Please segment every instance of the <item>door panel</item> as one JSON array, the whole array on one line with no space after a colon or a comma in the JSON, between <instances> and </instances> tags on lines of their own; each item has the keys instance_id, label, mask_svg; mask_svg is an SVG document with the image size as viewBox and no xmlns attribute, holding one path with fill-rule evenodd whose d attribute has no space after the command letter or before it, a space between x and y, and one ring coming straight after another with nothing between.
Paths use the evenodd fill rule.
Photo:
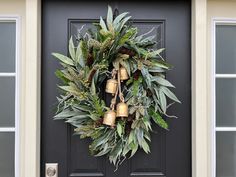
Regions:
<instances>
[{"instance_id":1,"label":"door panel","mask_svg":"<svg viewBox=\"0 0 236 177\"><path fill-rule=\"evenodd\" d=\"M157 177L161 176L172 177L191 177L191 99L190 80L191 76L190 39L190 1L147 2L143 3L133 2L100 2L52 1L46 0L43 4L42 73L42 119L41 164L41 175L44 176L44 163L55 162L59 163L59 177L65 177L69 176L80 177L86 176L125 177L135 176L144 177L153 176ZM169 114L176 114L180 119L167 119L170 125L170 131L166 132L155 126L151 144L151 154L147 155L141 151L136 154L132 159L126 160L118 170L114 173L114 168L105 157L101 157L97 158L90 156L88 150L89 140L80 140L78 136L73 136L73 128L60 121L53 121L54 110L58 93L56 86L59 82L54 73L59 66L58 62L51 56L51 52L60 52L66 54L68 50L67 46L70 35L76 35L78 30L91 27L91 23L96 22L101 15L105 18L108 4L117 8L120 12L129 11L133 18L131 22L140 29L140 33L144 33L154 28L152 33L156 34L157 48L163 47L167 48L164 54L168 61L176 67L167 74L168 79L176 86L176 93L182 102L182 105L175 105L170 109Z\"/></svg>"}]
</instances>

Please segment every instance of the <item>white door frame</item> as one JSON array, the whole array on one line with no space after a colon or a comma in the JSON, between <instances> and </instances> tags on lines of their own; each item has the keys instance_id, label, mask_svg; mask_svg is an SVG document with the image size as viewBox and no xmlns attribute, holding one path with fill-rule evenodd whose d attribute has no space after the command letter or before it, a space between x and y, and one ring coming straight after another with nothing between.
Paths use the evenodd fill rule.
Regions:
<instances>
[{"instance_id":1,"label":"white door frame","mask_svg":"<svg viewBox=\"0 0 236 177\"><path fill-rule=\"evenodd\" d=\"M208 154L208 146L207 116L207 50L206 52L207 44L207 40L206 36L207 30L207 0L192 0L192 76L192 177L208 177L209 172L210 170ZM24 112L25 110L25 123L24 127L25 131L24 146L25 152L24 157L25 157L21 164L23 171L23 177L39 177L40 165L40 86L40 73L41 69L40 65L41 59L41 15L41 0L26 0L26 67L25 65L26 73L25 79L26 81L25 91L26 95Z\"/></svg>"}]
</instances>

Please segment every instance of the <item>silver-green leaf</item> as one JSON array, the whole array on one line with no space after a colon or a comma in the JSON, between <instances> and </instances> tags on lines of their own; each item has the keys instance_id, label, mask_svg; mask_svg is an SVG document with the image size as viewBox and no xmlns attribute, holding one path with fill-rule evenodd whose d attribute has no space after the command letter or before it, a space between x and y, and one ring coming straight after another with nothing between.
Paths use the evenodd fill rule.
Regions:
<instances>
[{"instance_id":1,"label":"silver-green leaf","mask_svg":"<svg viewBox=\"0 0 236 177\"><path fill-rule=\"evenodd\" d=\"M72 37L71 37L69 41L69 52L72 59L75 60L76 55L75 52L75 48Z\"/></svg>"},{"instance_id":2,"label":"silver-green leaf","mask_svg":"<svg viewBox=\"0 0 236 177\"><path fill-rule=\"evenodd\" d=\"M63 63L64 63L68 65L74 66L74 64L73 60L66 56L58 53L52 53L52 55L58 59Z\"/></svg>"},{"instance_id":3,"label":"silver-green leaf","mask_svg":"<svg viewBox=\"0 0 236 177\"><path fill-rule=\"evenodd\" d=\"M181 103L179 99L175 96L175 94L166 87L160 87L160 91L161 89L165 94L165 95L171 99L176 102Z\"/></svg>"},{"instance_id":4,"label":"silver-green leaf","mask_svg":"<svg viewBox=\"0 0 236 177\"><path fill-rule=\"evenodd\" d=\"M120 137L122 136L123 130L122 126L119 121L117 124L117 132Z\"/></svg>"},{"instance_id":5,"label":"silver-green leaf","mask_svg":"<svg viewBox=\"0 0 236 177\"><path fill-rule=\"evenodd\" d=\"M129 13L127 12L125 12L119 15L114 19L113 24L114 28L117 30L119 22Z\"/></svg>"},{"instance_id":6,"label":"silver-green leaf","mask_svg":"<svg viewBox=\"0 0 236 177\"><path fill-rule=\"evenodd\" d=\"M101 16L100 19L100 25L102 29L106 32L108 31L105 23L103 19L102 18Z\"/></svg>"},{"instance_id":7,"label":"silver-green leaf","mask_svg":"<svg viewBox=\"0 0 236 177\"><path fill-rule=\"evenodd\" d=\"M154 76L152 79L152 81L156 82L161 85L169 87L174 87L174 85L173 85L167 80L159 76Z\"/></svg>"},{"instance_id":8,"label":"silver-green leaf","mask_svg":"<svg viewBox=\"0 0 236 177\"><path fill-rule=\"evenodd\" d=\"M112 27L113 18L112 9L109 5L108 7L107 17L106 21L107 19L107 25L109 29Z\"/></svg>"},{"instance_id":9,"label":"silver-green leaf","mask_svg":"<svg viewBox=\"0 0 236 177\"><path fill-rule=\"evenodd\" d=\"M159 90L160 104L161 108L164 113L166 113L167 105L166 97L163 91Z\"/></svg>"}]
</instances>

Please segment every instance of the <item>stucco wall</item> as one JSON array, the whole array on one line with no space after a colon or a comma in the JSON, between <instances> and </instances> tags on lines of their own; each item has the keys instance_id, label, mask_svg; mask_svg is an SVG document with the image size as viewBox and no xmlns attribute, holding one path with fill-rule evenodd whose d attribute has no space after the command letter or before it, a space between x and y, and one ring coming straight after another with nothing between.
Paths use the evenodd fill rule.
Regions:
<instances>
[{"instance_id":1,"label":"stucco wall","mask_svg":"<svg viewBox=\"0 0 236 177\"><path fill-rule=\"evenodd\" d=\"M19 61L20 67L20 128L20 149L20 164L24 164L24 156L23 158L24 150L24 143L23 145L24 140L22 135L24 135L24 108L25 82L25 67L24 69L25 63L25 36L26 32L25 28L26 14L25 0L0 0L0 16L19 16L20 18L20 59L19 57L20 63ZM20 169L20 176L23 177L23 170Z\"/></svg>"}]
</instances>

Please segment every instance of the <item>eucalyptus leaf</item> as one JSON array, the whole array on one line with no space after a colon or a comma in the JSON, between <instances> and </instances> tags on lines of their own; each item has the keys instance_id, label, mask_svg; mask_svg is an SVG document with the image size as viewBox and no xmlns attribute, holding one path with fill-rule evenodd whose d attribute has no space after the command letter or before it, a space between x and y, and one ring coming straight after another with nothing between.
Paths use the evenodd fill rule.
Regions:
<instances>
[{"instance_id":1,"label":"eucalyptus leaf","mask_svg":"<svg viewBox=\"0 0 236 177\"><path fill-rule=\"evenodd\" d=\"M126 31L126 32L121 38L119 42L119 45L123 45L124 44L137 33L137 28L131 28Z\"/></svg>"},{"instance_id":2,"label":"eucalyptus leaf","mask_svg":"<svg viewBox=\"0 0 236 177\"><path fill-rule=\"evenodd\" d=\"M160 91L161 89L162 91L165 95L171 99L176 102L181 103L179 99L175 96L175 94L166 87L160 87Z\"/></svg>"},{"instance_id":3,"label":"eucalyptus leaf","mask_svg":"<svg viewBox=\"0 0 236 177\"><path fill-rule=\"evenodd\" d=\"M108 31L108 30L104 21L101 16L100 19L100 25L102 29L106 32Z\"/></svg>"},{"instance_id":4,"label":"eucalyptus leaf","mask_svg":"<svg viewBox=\"0 0 236 177\"><path fill-rule=\"evenodd\" d=\"M152 28L151 30L145 33L138 36L137 36L135 40L138 42L140 42L143 38L144 36L148 35L153 32L155 28Z\"/></svg>"},{"instance_id":5,"label":"eucalyptus leaf","mask_svg":"<svg viewBox=\"0 0 236 177\"><path fill-rule=\"evenodd\" d=\"M149 113L152 118L156 124L163 128L168 130L168 124L166 122L161 116L159 112L154 112L156 111L152 108L150 108L149 111Z\"/></svg>"},{"instance_id":6,"label":"eucalyptus leaf","mask_svg":"<svg viewBox=\"0 0 236 177\"><path fill-rule=\"evenodd\" d=\"M161 73L166 71L166 70L160 67L156 66L152 66L148 68L149 72L154 73Z\"/></svg>"},{"instance_id":7,"label":"eucalyptus leaf","mask_svg":"<svg viewBox=\"0 0 236 177\"><path fill-rule=\"evenodd\" d=\"M169 81L159 76L153 76L151 80L152 80L152 81L164 86L170 87L174 87Z\"/></svg>"},{"instance_id":8,"label":"eucalyptus leaf","mask_svg":"<svg viewBox=\"0 0 236 177\"><path fill-rule=\"evenodd\" d=\"M88 112L91 110L91 107L84 105L75 105L74 107L79 110L83 111Z\"/></svg>"},{"instance_id":9,"label":"eucalyptus leaf","mask_svg":"<svg viewBox=\"0 0 236 177\"><path fill-rule=\"evenodd\" d=\"M129 17L125 17L122 21L121 19L121 23L118 25L117 29L117 32L120 32L123 27L128 21L131 17L132 16L127 16Z\"/></svg>"},{"instance_id":10,"label":"eucalyptus leaf","mask_svg":"<svg viewBox=\"0 0 236 177\"><path fill-rule=\"evenodd\" d=\"M77 91L74 87L70 86L58 86L59 88L67 92L70 92L76 95L79 94L78 89Z\"/></svg>"},{"instance_id":11,"label":"eucalyptus leaf","mask_svg":"<svg viewBox=\"0 0 236 177\"><path fill-rule=\"evenodd\" d=\"M74 66L74 64L73 60L68 57L58 53L53 53L51 54L62 62L68 65Z\"/></svg>"},{"instance_id":12,"label":"eucalyptus leaf","mask_svg":"<svg viewBox=\"0 0 236 177\"><path fill-rule=\"evenodd\" d=\"M142 146L142 142L144 138L144 134L142 129L141 128L137 128L136 127L135 132L139 145Z\"/></svg>"},{"instance_id":13,"label":"eucalyptus leaf","mask_svg":"<svg viewBox=\"0 0 236 177\"><path fill-rule=\"evenodd\" d=\"M79 112L74 116L69 119L75 119L73 120L86 118L88 119L90 115L87 113L81 112Z\"/></svg>"},{"instance_id":14,"label":"eucalyptus leaf","mask_svg":"<svg viewBox=\"0 0 236 177\"><path fill-rule=\"evenodd\" d=\"M141 144L141 146L145 152L145 153L149 154L147 153L150 153L150 149L148 144L144 139Z\"/></svg>"},{"instance_id":15,"label":"eucalyptus leaf","mask_svg":"<svg viewBox=\"0 0 236 177\"><path fill-rule=\"evenodd\" d=\"M119 140L119 142L117 142L117 144L112 150L110 153L110 156L115 157L114 161L115 159L115 161L112 163L117 164L115 163L114 162L116 162L117 158L119 157L122 152L122 140Z\"/></svg>"},{"instance_id":16,"label":"eucalyptus leaf","mask_svg":"<svg viewBox=\"0 0 236 177\"><path fill-rule=\"evenodd\" d=\"M60 79L66 84L70 81L64 74L61 70L56 70L55 75Z\"/></svg>"},{"instance_id":17,"label":"eucalyptus leaf","mask_svg":"<svg viewBox=\"0 0 236 177\"><path fill-rule=\"evenodd\" d=\"M82 47L82 41L80 41L78 47L77 45L76 54L76 58L75 59L78 64L82 67L85 67L84 56L83 58Z\"/></svg>"},{"instance_id":18,"label":"eucalyptus leaf","mask_svg":"<svg viewBox=\"0 0 236 177\"><path fill-rule=\"evenodd\" d=\"M128 143L125 143L122 154L124 156L126 156L131 149L130 148ZM127 141L128 140L124 141L127 142Z\"/></svg>"},{"instance_id":19,"label":"eucalyptus leaf","mask_svg":"<svg viewBox=\"0 0 236 177\"><path fill-rule=\"evenodd\" d=\"M141 40L140 42L143 43L147 42L152 41L155 39L156 35L151 35L153 36L149 36Z\"/></svg>"},{"instance_id":20,"label":"eucalyptus leaf","mask_svg":"<svg viewBox=\"0 0 236 177\"><path fill-rule=\"evenodd\" d=\"M131 130L131 131L128 138L128 143L131 144L134 140L135 137L134 130Z\"/></svg>"},{"instance_id":21,"label":"eucalyptus leaf","mask_svg":"<svg viewBox=\"0 0 236 177\"><path fill-rule=\"evenodd\" d=\"M158 67L166 69L169 69L173 66L171 65L166 62L162 60L153 60L152 63L154 66L158 66Z\"/></svg>"},{"instance_id":22,"label":"eucalyptus leaf","mask_svg":"<svg viewBox=\"0 0 236 177\"><path fill-rule=\"evenodd\" d=\"M111 149L107 147L109 146L108 143L105 143L104 147L103 147L102 151L98 152L100 153L95 154L96 157L105 155L105 154L109 153L109 152Z\"/></svg>"},{"instance_id":23,"label":"eucalyptus leaf","mask_svg":"<svg viewBox=\"0 0 236 177\"><path fill-rule=\"evenodd\" d=\"M71 117L77 115L77 113L73 111L69 110L64 110L53 117L56 119L65 118Z\"/></svg>"},{"instance_id":24,"label":"eucalyptus leaf","mask_svg":"<svg viewBox=\"0 0 236 177\"><path fill-rule=\"evenodd\" d=\"M152 78L147 69L143 67L141 71L143 78L144 76L144 80L146 83L148 88L151 88L152 86L151 80Z\"/></svg>"},{"instance_id":25,"label":"eucalyptus leaf","mask_svg":"<svg viewBox=\"0 0 236 177\"><path fill-rule=\"evenodd\" d=\"M162 48L157 50L156 50L148 53L146 56L146 58L151 58L156 56L160 56L160 53L164 51L166 49Z\"/></svg>"},{"instance_id":26,"label":"eucalyptus leaf","mask_svg":"<svg viewBox=\"0 0 236 177\"><path fill-rule=\"evenodd\" d=\"M164 113L166 113L167 105L166 97L163 91L161 90L159 90L160 104L161 108Z\"/></svg>"},{"instance_id":27,"label":"eucalyptus leaf","mask_svg":"<svg viewBox=\"0 0 236 177\"><path fill-rule=\"evenodd\" d=\"M113 24L114 27L116 31L119 26L118 25L121 20L129 13L127 12L125 12L120 14L114 19Z\"/></svg>"},{"instance_id":28,"label":"eucalyptus leaf","mask_svg":"<svg viewBox=\"0 0 236 177\"><path fill-rule=\"evenodd\" d=\"M111 30L113 21L113 15L111 6L108 6L107 19L107 25L109 29L110 30Z\"/></svg>"},{"instance_id":29,"label":"eucalyptus leaf","mask_svg":"<svg viewBox=\"0 0 236 177\"><path fill-rule=\"evenodd\" d=\"M75 51L75 47L73 42L73 38L71 37L69 41L69 51L71 58L75 61L76 56Z\"/></svg>"},{"instance_id":30,"label":"eucalyptus leaf","mask_svg":"<svg viewBox=\"0 0 236 177\"><path fill-rule=\"evenodd\" d=\"M122 137L123 132L123 128L120 122L118 122L117 125L117 132L120 137Z\"/></svg>"},{"instance_id":31,"label":"eucalyptus leaf","mask_svg":"<svg viewBox=\"0 0 236 177\"><path fill-rule=\"evenodd\" d=\"M131 150L131 154L129 158L130 158L137 152L138 148L138 144L134 144L134 146Z\"/></svg>"}]
</instances>

